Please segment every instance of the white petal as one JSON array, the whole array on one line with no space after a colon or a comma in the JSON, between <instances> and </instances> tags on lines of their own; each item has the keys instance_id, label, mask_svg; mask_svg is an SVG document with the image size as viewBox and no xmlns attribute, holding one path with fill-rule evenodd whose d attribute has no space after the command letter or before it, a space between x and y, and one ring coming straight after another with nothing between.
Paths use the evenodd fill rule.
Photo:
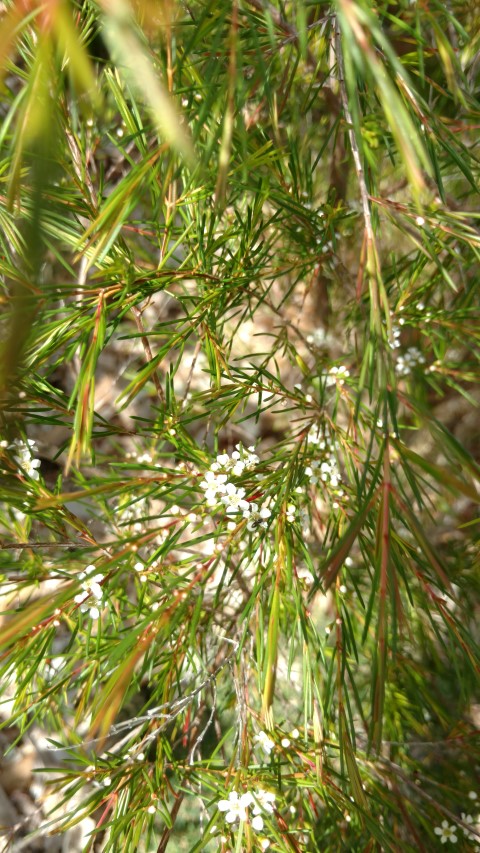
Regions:
<instances>
[{"instance_id":1,"label":"white petal","mask_svg":"<svg viewBox=\"0 0 480 853\"><path fill-rule=\"evenodd\" d=\"M260 831L263 829L264 823L262 817L258 815L259 816L256 816L252 819L251 824L252 828L256 831Z\"/></svg>"}]
</instances>

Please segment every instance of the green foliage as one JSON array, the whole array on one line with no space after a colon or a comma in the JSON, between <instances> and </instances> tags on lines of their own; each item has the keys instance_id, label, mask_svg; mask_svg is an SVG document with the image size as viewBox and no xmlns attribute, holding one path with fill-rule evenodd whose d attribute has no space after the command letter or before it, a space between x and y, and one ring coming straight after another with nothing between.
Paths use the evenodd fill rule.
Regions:
<instances>
[{"instance_id":1,"label":"green foliage","mask_svg":"<svg viewBox=\"0 0 480 853\"><path fill-rule=\"evenodd\" d=\"M2 598L1 663L8 710L1 719L20 739L38 725L50 740L56 804L33 835L62 832L92 816L95 828L85 848L108 851L221 850L243 851L434 850L458 837L460 850L480 849L480 826L475 805L478 764L479 585L476 528L480 473L474 421L478 398L478 125L478 10L469 3L271 2L248 0L145 3L61 0L57 3L8 2L2 13L0 48L2 91L0 234L3 315L0 390L2 493L0 512Z\"/></svg>"}]
</instances>

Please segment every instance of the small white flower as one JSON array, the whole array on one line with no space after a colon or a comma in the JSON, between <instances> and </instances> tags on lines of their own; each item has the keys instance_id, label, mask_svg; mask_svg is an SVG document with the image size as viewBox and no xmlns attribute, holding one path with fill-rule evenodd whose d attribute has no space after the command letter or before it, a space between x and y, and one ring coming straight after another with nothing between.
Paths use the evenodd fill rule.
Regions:
<instances>
[{"instance_id":1,"label":"small white flower","mask_svg":"<svg viewBox=\"0 0 480 853\"><path fill-rule=\"evenodd\" d=\"M400 377L409 376L416 367L425 364L426 359L417 347L409 347L403 354L399 356L395 365L395 372Z\"/></svg>"},{"instance_id":2,"label":"small white flower","mask_svg":"<svg viewBox=\"0 0 480 853\"><path fill-rule=\"evenodd\" d=\"M18 466L22 469L22 472L34 480L39 480L39 471L37 470L41 464L41 460L33 457L36 450L36 444L34 440L29 439L25 442L20 439L15 439L13 443L10 447L14 452L13 457Z\"/></svg>"},{"instance_id":3,"label":"small white flower","mask_svg":"<svg viewBox=\"0 0 480 853\"><path fill-rule=\"evenodd\" d=\"M90 615L92 619L98 619L100 615L99 608L95 605L91 607L83 603L92 595L97 601L101 601L103 597L103 591L101 584L104 580L104 575L99 573L92 576L90 572L95 571L95 565L90 565L86 567L85 571L79 574L78 578L82 583L82 592L78 593L74 598L75 603L79 604L82 612L90 611Z\"/></svg>"},{"instance_id":4,"label":"small white flower","mask_svg":"<svg viewBox=\"0 0 480 853\"><path fill-rule=\"evenodd\" d=\"M268 735L264 731L260 731L259 733L255 735L253 739L255 744L261 747L266 755L269 756L275 746L275 744Z\"/></svg>"},{"instance_id":5,"label":"small white flower","mask_svg":"<svg viewBox=\"0 0 480 853\"><path fill-rule=\"evenodd\" d=\"M477 794L476 792L472 790L473 791L469 791L468 796L468 798L472 800L476 800L477 798Z\"/></svg>"},{"instance_id":6,"label":"small white flower","mask_svg":"<svg viewBox=\"0 0 480 853\"><path fill-rule=\"evenodd\" d=\"M247 449L248 452L243 451L244 455L245 466L247 469L251 469L255 467L260 461L259 457L255 452L255 447L250 445ZM237 444L237 448L241 447Z\"/></svg>"},{"instance_id":7,"label":"small white flower","mask_svg":"<svg viewBox=\"0 0 480 853\"><path fill-rule=\"evenodd\" d=\"M302 581L305 585L310 586L312 585L315 579L312 573L308 569L300 567L297 572L297 576L300 581ZM305 536L305 530L304 533Z\"/></svg>"},{"instance_id":8,"label":"small white flower","mask_svg":"<svg viewBox=\"0 0 480 853\"><path fill-rule=\"evenodd\" d=\"M266 529L268 525L266 520L271 517L271 512L266 506L259 509L257 503L251 503L249 506L249 514L244 516L249 518L249 522L247 526L248 531L253 531L259 527Z\"/></svg>"},{"instance_id":9,"label":"small white flower","mask_svg":"<svg viewBox=\"0 0 480 853\"><path fill-rule=\"evenodd\" d=\"M231 791L228 796L228 800L220 800L218 804L218 809L222 812L226 812L225 818L228 823L233 823L238 820L243 821L247 821L247 808L255 802L251 793L247 792L239 797L238 793L235 791Z\"/></svg>"},{"instance_id":10,"label":"small white flower","mask_svg":"<svg viewBox=\"0 0 480 853\"><path fill-rule=\"evenodd\" d=\"M270 845L271 842L270 841L268 838L264 838L259 840L260 845L262 849L263 850L267 850Z\"/></svg>"},{"instance_id":11,"label":"small white flower","mask_svg":"<svg viewBox=\"0 0 480 853\"><path fill-rule=\"evenodd\" d=\"M291 732L290 734L293 739L297 739L300 737L300 733L298 729L296 728L294 728Z\"/></svg>"},{"instance_id":12,"label":"small white flower","mask_svg":"<svg viewBox=\"0 0 480 853\"><path fill-rule=\"evenodd\" d=\"M455 825L449 826L448 822L445 819L440 826L434 828L434 833L439 836L442 844L444 844L448 841L455 843L458 841L456 834L457 829Z\"/></svg>"},{"instance_id":13,"label":"small white flower","mask_svg":"<svg viewBox=\"0 0 480 853\"><path fill-rule=\"evenodd\" d=\"M253 809L253 814L256 815L263 811L267 813L272 814L274 810L274 806L276 798L275 794L260 788L255 794L255 805Z\"/></svg>"},{"instance_id":14,"label":"small white flower","mask_svg":"<svg viewBox=\"0 0 480 853\"><path fill-rule=\"evenodd\" d=\"M225 494L227 483L227 475L223 474L216 474L212 471L207 471L204 480L199 484L201 489L205 490L205 497L208 506L213 506L218 502L217 495L220 494Z\"/></svg>"},{"instance_id":15,"label":"small white flower","mask_svg":"<svg viewBox=\"0 0 480 853\"><path fill-rule=\"evenodd\" d=\"M282 738L281 742L281 746L284 748L288 748L291 744L291 741L287 738Z\"/></svg>"},{"instance_id":16,"label":"small white flower","mask_svg":"<svg viewBox=\"0 0 480 853\"><path fill-rule=\"evenodd\" d=\"M272 815L276 795L260 788L254 795L248 791L240 796L236 791L231 791L228 796L228 799L220 800L218 804L218 810L225 813L225 819L230 825L238 821L246 821L248 818L247 808L252 807L252 813L251 826L256 831L262 831L264 824L263 818L261 817L262 811Z\"/></svg>"},{"instance_id":17,"label":"small white flower","mask_svg":"<svg viewBox=\"0 0 480 853\"><path fill-rule=\"evenodd\" d=\"M216 460L216 469L222 468L227 468L230 464L230 459L229 455L225 453L226 454L223 454L217 455ZM212 464L212 468L213 470L213 466Z\"/></svg>"},{"instance_id":18,"label":"small white flower","mask_svg":"<svg viewBox=\"0 0 480 853\"><path fill-rule=\"evenodd\" d=\"M239 512L250 512L250 503L244 499L245 489L236 487L233 483L227 483L226 488L226 493L221 500L225 505L227 514L235 514Z\"/></svg>"}]
</instances>

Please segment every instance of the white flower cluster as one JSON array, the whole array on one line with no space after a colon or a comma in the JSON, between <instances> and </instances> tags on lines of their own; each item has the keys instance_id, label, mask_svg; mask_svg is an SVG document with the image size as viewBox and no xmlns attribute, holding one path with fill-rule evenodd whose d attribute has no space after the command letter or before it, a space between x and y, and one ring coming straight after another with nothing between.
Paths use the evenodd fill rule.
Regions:
<instances>
[{"instance_id":1,"label":"white flower cluster","mask_svg":"<svg viewBox=\"0 0 480 853\"><path fill-rule=\"evenodd\" d=\"M245 450L241 444L237 444L235 450L230 456L226 453L218 455L206 473L204 479L199 485L204 492L207 506L213 507L222 502L226 508L227 515L236 515L241 512L243 518L248 519L247 529L252 531L259 527L267 528L267 520L271 515L271 511L266 507L259 507L257 503L251 502L245 499L245 488L237 486L229 480L229 475L240 476L246 471L253 469L260 462L259 458L254 452L253 446Z\"/></svg>"},{"instance_id":2,"label":"white flower cluster","mask_svg":"<svg viewBox=\"0 0 480 853\"><path fill-rule=\"evenodd\" d=\"M341 485L341 475L338 465L335 453L339 448L338 442L334 441L326 434L321 432L320 427L317 427L310 431L308 438L308 444L314 446L319 452L320 458L314 459L313 457L310 465L305 468L305 474L309 477L310 483L316 484L320 481L329 485L340 497L344 495L343 489L339 488Z\"/></svg>"},{"instance_id":3,"label":"white flower cluster","mask_svg":"<svg viewBox=\"0 0 480 853\"><path fill-rule=\"evenodd\" d=\"M340 485L341 477L336 461L334 457L327 457L324 461L311 459L311 465L306 467L305 472L312 484L316 484L320 481L327 482L334 488L336 488Z\"/></svg>"},{"instance_id":4,"label":"white flower cluster","mask_svg":"<svg viewBox=\"0 0 480 853\"><path fill-rule=\"evenodd\" d=\"M40 460L34 456L37 450L35 441L30 439L26 441L19 439L15 439L13 443L9 445L3 440L1 445L13 451L13 459L24 474L35 480L39 480L39 473L38 469L41 464Z\"/></svg>"},{"instance_id":5,"label":"white flower cluster","mask_svg":"<svg viewBox=\"0 0 480 853\"><path fill-rule=\"evenodd\" d=\"M476 851L480 851L478 830L479 831L478 815L475 817L469 814L461 812L461 820L464 825L460 827L453 824L449 824L447 820L443 820L440 826L434 827L434 833L439 836L440 844L445 844L449 842L454 844L457 843L459 834L461 829L465 837L473 842L478 842L471 848ZM477 798L477 793L471 790L468 794L468 798L474 802ZM467 827L472 827L472 831Z\"/></svg>"},{"instance_id":6,"label":"white flower cluster","mask_svg":"<svg viewBox=\"0 0 480 853\"><path fill-rule=\"evenodd\" d=\"M215 462L211 466L211 470L215 472L220 471L230 472L236 476L241 476L245 470L251 470L259 463L260 459L255 453L255 448L251 445L246 451L241 444L237 444L231 456L226 453L218 455Z\"/></svg>"},{"instance_id":7,"label":"white flower cluster","mask_svg":"<svg viewBox=\"0 0 480 853\"><path fill-rule=\"evenodd\" d=\"M404 377L410 375L414 368L420 365L425 364L426 360L424 356L417 347L410 347L401 355L398 358L395 365L395 371L398 377Z\"/></svg>"},{"instance_id":8,"label":"white flower cluster","mask_svg":"<svg viewBox=\"0 0 480 853\"><path fill-rule=\"evenodd\" d=\"M89 611L89 614L92 619L98 619L100 615L100 609L95 605L85 604L86 600L92 596L99 603L102 601L103 595L101 584L104 580L104 575L99 573L92 575L96 568L92 563L86 567L85 571L79 574L78 579L82 581L82 592L78 594L74 597L74 601L80 605L80 609L83 613Z\"/></svg>"},{"instance_id":9,"label":"white flower cluster","mask_svg":"<svg viewBox=\"0 0 480 853\"><path fill-rule=\"evenodd\" d=\"M350 376L350 372L343 364L338 367L334 366L328 371L326 379L326 386L329 387L336 385L342 386L345 384L345 380Z\"/></svg>"},{"instance_id":10,"label":"white flower cluster","mask_svg":"<svg viewBox=\"0 0 480 853\"><path fill-rule=\"evenodd\" d=\"M472 815L461 812L461 818L462 822L468 826L471 826L474 831L469 831L466 827L462 827L462 831L466 837L473 842L480 842L478 832L480 828L478 821L478 817L476 820ZM473 848L477 851L480 850L480 845L478 844Z\"/></svg>"},{"instance_id":11,"label":"white flower cluster","mask_svg":"<svg viewBox=\"0 0 480 853\"><path fill-rule=\"evenodd\" d=\"M252 829L259 831L263 830L264 822L261 813L273 814L276 796L271 792L260 789L253 793L248 791L240 796L236 791L231 791L228 796L228 799L219 800L218 807L221 812L225 812L225 819L229 824L233 824L237 821L243 822L248 820L248 809L251 807L253 817L250 822Z\"/></svg>"},{"instance_id":12,"label":"white flower cluster","mask_svg":"<svg viewBox=\"0 0 480 853\"><path fill-rule=\"evenodd\" d=\"M393 325L391 328L391 336L389 341L389 345L391 349L398 349L401 345L400 337L401 335L401 330L400 326ZM403 325L404 321L402 317L400 324Z\"/></svg>"}]
</instances>

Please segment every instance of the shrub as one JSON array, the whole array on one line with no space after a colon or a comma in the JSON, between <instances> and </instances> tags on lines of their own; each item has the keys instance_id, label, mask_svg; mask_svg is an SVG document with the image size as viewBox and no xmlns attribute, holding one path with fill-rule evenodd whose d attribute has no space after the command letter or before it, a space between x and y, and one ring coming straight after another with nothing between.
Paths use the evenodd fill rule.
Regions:
<instances>
[{"instance_id":1,"label":"shrub","mask_svg":"<svg viewBox=\"0 0 480 853\"><path fill-rule=\"evenodd\" d=\"M3 658L5 766L18 764L33 741L37 774L28 778L5 837L7 850L36 849L49 834L59 834L65 849L117 851L231 850L240 851L434 850L457 841L465 851L478 848L478 568L474 536L479 474L477 436L478 276L478 11L470 4L260 2L118 3L104 1L34 3L6 3L2 13L3 125L0 136L4 190L0 203L3 324L1 400Z\"/></svg>"}]
</instances>

